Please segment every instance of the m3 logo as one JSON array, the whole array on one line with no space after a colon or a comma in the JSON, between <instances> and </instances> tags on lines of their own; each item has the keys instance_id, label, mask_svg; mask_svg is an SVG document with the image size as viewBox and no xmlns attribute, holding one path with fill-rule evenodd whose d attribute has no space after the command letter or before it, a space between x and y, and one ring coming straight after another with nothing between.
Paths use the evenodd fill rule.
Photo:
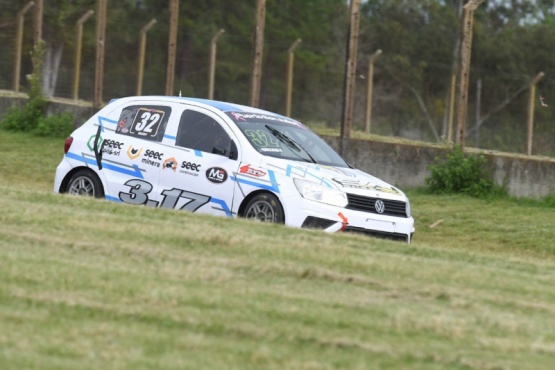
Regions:
<instances>
[{"instance_id":1,"label":"m3 logo","mask_svg":"<svg viewBox=\"0 0 555 370\"><path fill-rule=\"evenodd\" d=\"M222 183L226 181L228 176L226 171L224 169L217 167L211 167L213 168L209 168L206 172L206 176L208 180L214 183Z\"/></svg>"}]
</instances>

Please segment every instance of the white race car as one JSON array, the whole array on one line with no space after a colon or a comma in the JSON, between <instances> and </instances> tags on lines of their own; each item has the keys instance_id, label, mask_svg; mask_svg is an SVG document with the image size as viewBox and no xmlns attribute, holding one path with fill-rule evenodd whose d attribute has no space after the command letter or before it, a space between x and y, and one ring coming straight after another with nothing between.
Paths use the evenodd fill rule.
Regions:
<instances>
[{"instance_id":1,"label":"white race car","mask_svg":"<svg viewBox=\"0 0 555 370\"><path fill-rule=\"evenodd\" d=\"M300 122L275 113L236 104L201 99L159 96L153 97L139 96L113 100L69 136L65 142L65 155L57 168L54 187L54 192L101 197L111 201L234 217L238 216L268 222L283 223L290 226L325 230L329 232L352 231L410 242L415 229L408 198L403 192L381 180L354 168L347 163L323 140Z\"/></svg>"}]
</instances>

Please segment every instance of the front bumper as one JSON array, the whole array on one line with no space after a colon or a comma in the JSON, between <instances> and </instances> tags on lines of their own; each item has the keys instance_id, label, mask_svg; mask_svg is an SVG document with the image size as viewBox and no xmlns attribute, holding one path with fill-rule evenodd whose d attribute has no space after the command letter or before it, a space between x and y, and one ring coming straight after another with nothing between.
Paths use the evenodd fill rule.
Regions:
<instances>
[{"instance_id":1,"label":"front bumper","mask_svg":"<svg viewBox=\"0 0 555 370\"><path fill-rule=\"evenodd\" d=\"M329 232L340 232L340 231L361 233L374 236L397 240L401 240L410 243L412 236L415 231L414 224L414 219L411 217L400 217L388 216L327 205L312 201L300 197L294 201L297 206L292 214L288 214L286 209L286 223L292 226L306 228L319 229Z\"/></svg>"}]
</instances>

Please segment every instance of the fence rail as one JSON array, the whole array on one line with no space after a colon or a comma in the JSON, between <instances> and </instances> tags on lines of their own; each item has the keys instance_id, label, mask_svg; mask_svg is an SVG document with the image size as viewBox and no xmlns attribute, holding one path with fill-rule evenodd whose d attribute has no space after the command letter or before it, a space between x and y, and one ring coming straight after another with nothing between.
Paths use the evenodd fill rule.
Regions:
<instances>
[{"instance_id":1,"label":"fence rail","mask_svg":"<svg viewBox=\"0 0 555 370\"><path fill-rule=\"evenodd\" d=\"M319 44L305 40L299 49L300 38L288 39L264 38L264 33L253 39L227 29L223 38L223 29L209 33L205 30L188 30L178 23L179 1L172 0L154 16L120 15L106 24L106 35L100 34L102 9L109 0L97 0L97 10L81 8L79 20L66 25L65 30L74 30L74 37L68 37L58 64L58 75L53 95L59 98L88 101L97 107L110 98L129 95L179 94L248 104L254 102L260 107L340 130L345 122L346 106L352 103L352 130L368 135L397 136L409 139L450 144L457 143L484 149L508 151L530 155L555 156L555 148L552 144L551 129L547 123L535 124L537 109L543 109L547 104L536 105L537 87L542 77L528 76L529 82L511 96L510 104L523 105L521 122L501 137L495 130L500 124L483 125L486 120L495 121L495 114L510 106L507 102L499 102L497 107L484 114L480 112L480 97L496 87L486 85L473 92L472 85L483 79L469 79L466 87L453 75L452 65L429 63L436 73L445 76L444 96L439 113L433 118L430 108L434 103L411 85L383 80L384 71L390 67L392 60L387 51L375 47L363 52L355 47L347 53L348 35L355 33L357 26L351 22L350 33L347 13L341 41L325 63L319 76L307 69L307 59L316 56L324 60L328 52ZM28 90L26 76L32 73L31 55L36 38L45 36L37 27L43 28L43 0L31 1L23 6L14 0L10 8L1 10L5 14L11 13L13 21L4 24L2 31L4 39L16 41L0 43L0 71L12 71L11 81L0 76L0 89L24 92ZM266 0L252 0L252 13L247 17L253 25L253 32L261 26ZM459 74L467 79L472 73L469 55L465 54L461 59L461 66L469 69ZM477 134L473 143L461 141L461 122L472 126L462 134L468 141L472 133ZM476 120L461 117L464 113L461 106L476 109ZM121 24L136 31L133 38L119 32ZM111 2L106 12L114 11L123 5ZM351 85L344 87L347 73L352 75ZM107 48L106 56L98 55L101 44ZM454 119L458 124L457 135L453 135ZM252 58L259 53L260 64ZM351 131L350 125L344 135L348 137ZM344 68L354 62L352 70ZM260 87L254 79L258 73ZM35 12L33 17L28 16L31 9ZM464 94L468 100L460 103Z\"/></svg>"}]
</instances>

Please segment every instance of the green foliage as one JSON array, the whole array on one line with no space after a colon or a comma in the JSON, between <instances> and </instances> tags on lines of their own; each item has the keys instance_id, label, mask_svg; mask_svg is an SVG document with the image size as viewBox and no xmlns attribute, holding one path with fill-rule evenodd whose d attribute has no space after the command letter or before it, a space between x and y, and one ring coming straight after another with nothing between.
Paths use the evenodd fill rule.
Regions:
<instances>
[{"instance_id":1,"label":"green foliage","mask_svg":"<svg viewBox=\"0 0 555 370\"><path fill-rule=\"evenodd\" d=\"M61 114L57 114L47 117L41 117L33 133L39 136L51 137L64 138L70 135L73 130L75 129L74 124L75 118L73 114L69 113L63 113Z\"/></svg>"},{"instance_id":2,"label":"green foliage","mask_svg":"<svg viewBox=\"0 0 555 370\"><path fill-rule=\"evenodd\" d=\"M0 128L10 131L28 132L38 136L65 138L75 129L74 124L75 118L73 114L69 113L55 114L47 117L43 114L43 110L46 103L43 99L35 99L29 101L22 110L15 107L9 109L0 124Z\"/></svg>"},{"instance_id":3,"label":"green foliage","mask_svg":"<svg viewBox=\"0 0 555 370\"><path fill-rule=\"evenodd\" d=\"M16 131L29 132L34 130L43 116L43 112L46 104L42 91L41 81L42 79L42 67L44 51L44 42L39 42L35 47L33 54L32 52L33 73L27 77L30 86L29 93L29 99L25 106L21 109L13 107L9 109L2 122L0 122L0 127L10 131Z\"/></svg>"},{"instance_id":4,"label":"green foliage","mask_svg":"<svg viewBox=\"0 0 555 370\"><path fill-rule=\"evenodd\" d=\"M3 119L0 123L0 127L6 130L13 131L30 132L34 130L40 120L43 116L44 101L41 99L34 99L28 101L26 105L21 109L12 106L7 112Z\"/></svg>"},{"instance_id":5,"label":"green foliage","mask_svg":"<svg viewBox=\"0 0 555 370\"><path fill-rule=\"evenodd\" d=\"M34 52L32 52L33 73L28 77L29 85L30 85L29 96L30 102L35 100L44 102L44 99L42 87L42 69L44 58L45 49L45 45L44 41L40 41L35 45Z\"/></svg>"},{"instance_id":6,"label":"green foliage","mask_svg":"<svg viewBox=\"0 0 555 370\"><path fill-rule=\"evenodd\" d=\"M444 157L436 157L434 164L430 165L428 168L432 174L425 180L430 191L437 194L447 194L460 193L478 197L497 195L502 195L505 191L496 185L487 173L487 159L481 154L475 155L465 154L461 148L457 146Z\"/></svg>"},{"instance_id":7,"label":"green foliage","mask_svg":"<svg viewBox=\"0 0 555 370\"><path fill-rule=\"evenodd\" d=\"M74 130L74 116L68 113L58 114L47 117L44 114L47 103L42 91L42 68L45 45L42 41L37 44L33 53L32 52L33 73L28 76L29 88L29 100L22 109L11 107L7 112L0 124L0 128L10 131L30 132L38 136L59 137L66 137Z\"/></svg>"}]
</instances>

